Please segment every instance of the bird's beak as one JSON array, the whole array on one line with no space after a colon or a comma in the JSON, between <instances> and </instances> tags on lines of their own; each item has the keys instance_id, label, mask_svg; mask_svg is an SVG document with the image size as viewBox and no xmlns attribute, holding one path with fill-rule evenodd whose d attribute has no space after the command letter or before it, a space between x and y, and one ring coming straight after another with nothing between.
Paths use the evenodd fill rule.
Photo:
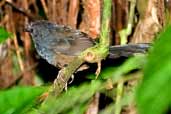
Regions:
<instances>
[{"instance_id":1,"label":"bird's beak","mask_svg":"<svg viewBox=\"0 0 171 114\"><path fill-rule=\"evenodd\" d=\"M30 29L29 24L25 26L24 31L25 32L30 32Z\"/></svg>"}]
</instances>

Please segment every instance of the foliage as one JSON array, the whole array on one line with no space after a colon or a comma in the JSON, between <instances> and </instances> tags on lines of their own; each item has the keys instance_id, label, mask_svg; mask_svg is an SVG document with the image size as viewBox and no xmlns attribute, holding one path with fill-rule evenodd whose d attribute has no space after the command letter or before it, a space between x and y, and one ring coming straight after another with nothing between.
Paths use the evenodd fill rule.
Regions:
<instances>
[{"instance_id":1,"label":"foliage","mask_svg":"<svg viewBox=\"0 0 171 114\"><path fill-rule=\"evenodd\" d=\"M3 106L4 107L6 106L7 108L3 108L5 109L1 112L6 112L12 110L12 112L20 113L24 112L30 114L37 114L40 112L44 112L50 114L52 114L56 112L59 113L66 113L70 114L77 113L84 113L87 107L88 103L87 101L97 92L106 91L105 86L106 83L102 82L98 80L95 80L90 83L83 84L79 86L72 87L57 98L53 98L48 102L46 102L39 107L41 108L34 109L36 108L32 107L35 103L35 98L42 93L42 90L39 88L18 88L6 91L3 91L1 95L4 96L8 96L6 97L1 97L0 101L3 99L8 99L9 103L13 105L6 104L8 105L5 105L5 102L0 102ZM133 70L143 68L143 67L145 63L145 56L136 56L134 57L129 59L119 67L114 67L115 70L111 70L112 67L107 68L101 73L101 77L104 81L107 79L111 78L113 81L113 83L117 83L120 79L126 78L122 76ZM135 93L130 93L125 95L124 96L122 100L123 104L123 105L128 104L132 101L130 101L130 96L131 96ZM113 104L105 108L106 109L100 112L100 113L111 112L112 114L113 110L111 106L115 106ZM15 96L16 94L16 101L14 97L12 99L11 95ZM38 93L34 92L37 89ZM23 95L25 99L20 99L22 98ZM34 90L30 90L32 89L36 89ZM13 102L16 104L12 104ZM112 74L110 75L107 74ZM22 90L22 95L21 93ZM27 97L28 94L28 99Z\"/></svg>"},{"instance_id":2,"label":"foliage","mask_svg":"<svg viewBox=\"0 0 171 114\"><path fill-rule=\"evenodd\" d=\"M101 79L105 80L111 78L113 84L117 83L120 80L124 79L129 72L136 69L143 69L145 64L144 77L137 91L136 98L137 102L138 110L140 114L161 114L166 112L171 102L171 96L170 98L171 92L169 91L171 76L171 71L170 73L171 65L171 54L170 46L171 41L170 37L171 31L171 26L168 26L159 36L157 40L154 44L154 46L150 52L148 57L146 60L146 56L136 56L127 60L127 61L120 66L116 67L110 67L105 69L100 75ZM83 84L79 86L71 87L68 91L63 93L57 98L53 98L48 102L46 102L36 109L33 107L35 104L35 98L41 94L45 90L44 88L30 87L19 87L1 91L0 94L0 105L4 108L0 109L0 113L7 114L12 113L16 114L23 113L36 114L40 112L44 112L49 114L58 113L66 113L70 114L77 113L84 113L87 107L88 103L87 101L97 92L106 91L103 81L96 80L89 83ZM130 98L134 97L134 91L123 96L122 102L122 106L131 102ZM114 102L103 110L99 112L103 114L107 112L112 113L115 106Z\"/></svg>"},{"instance_id":3,"label":"foliage","mask_svg":"<svg viewBox=\"0 0 171 114\"><path fill-rule=\"evenodd\" d=\"M140 114L161 114L165 113L168 109L170 104L171 104L171 93L170 89L171 85L170 80L171 82L171 50L170 48L171 44L171 40L170 36L171 32L171 26L169 25L159 36L156 42L155 43L153 48L150 54L149 53L148 61L145 68L144 73L144 78L138 89L137 94L137 102L138 110Z\"/></svg>"},{"instance_id":4,"label":"foliage","mask_svg":"<svg viewBox=\"0 0 171 114\"><path fill-rule=\"evenodd\" d=\"M87 101L97 92L106 91L105 86L106 82L101 81L97 80L95 80L90 83L83 84L79 86L75 87L72 87L68 90L62 94L57 98L52 97L49 101L44 103L38 110L40 110L37 112L43 112L49 114L60 113L64 113L64 114L68 113L79 112L79 114L84 113L87 107ZM120 80L124 78L126 78L122 76L133 70L142 68L144 66L145 62L145 56L137 56L130 58L130 59L120 66L115 68L115 67L113 68L118 70L111 70L112 67L106 68L103 73L103 70L101 74L102 78L108 79L112 77L113 83L117 83ZM129 98L134 96L134 92L129 93L131 92L125 94L122 100L122 105L125 105L130 103L132 99ZM108 111L112 113L113 112L113 108L112 110L110 104L108 108L107 106L106 110L104 110L100 113L108 112ZM107 73L106 75L110 73L112 75L105 76L105 72L106 73Z\"/></svg>"},{"instance_id":5,"label":"foliage","mask_svg":"<svg viewBox=\"0 0 171 114\"><path fill-rule=\"evenodd\" d=\"M9 33L2 27L0 27L0 43L4 42L7 38L11 36L11 33Z\"/></svg>"},{"instance_id":6,"label":"foliage","mask_svg":"<svg viewBox=\"0 0 171 114\"><path fill-rule=\"evenodd\" d=\"M136 93L136 97L139 114L161 114L165 112L170 108L171 100L171 93L169 90L171 78L171 53L170 46L171 40L169 37L171 33L171 25L166 30L159 35L158 40L155 42L154 47L150 53L148 58L143 55L132 57L125 61L122 65L113 67L108 67L103 69L100 75L97 80L88 80L89 82L80 84L79 86L73 86L59 95L58 97L50 97L50 100L41 104L35 99L42 94L46 89L45 87L19 87L11 88L7 90L0 90L0 114L44 114L53 114L57 113L64 114L84 114L87 109L89 105L89 101L95 93L99 92L112 99L110 104L105 102L104 104L106 105L103 109L99 109L99 114L114 114L117 109L123 109L124 106L128 106L133 104ZM17 22L26 22L23 20L31 20L32 16L36 18L37 10L36 9L40 9L39 14L48 18L46 19L53 21L60 24L68 24L62 21L68 20L68 16L64 16L64 14L68 15L67 11L71 9L72 2L61 2L61 4L56 3L47 1L47 4L43 5L43 11L39 3L43 4L43 0L41 1L37 1L34 3L31 1L27 1L27 4L23 3L24 6L16 0L16 3L13 1L17 6L23 7L27 6L28 10L34 15L26 15L30 13L28 12L24 13L27 19L23 18L13 19L13 16L8 15L14 13L7 8L3 9L4 10L8 10L10 11L2 11L3 13L8 12L4 17L10 16L7 21L13 30L23 30L14 25L21 25ZM104 2L108 1L105 7L103 7L104 15L102 18L102 23L100 37L100 41L102 46L97 48L102 48L97 52L100 53L105 52L103 58L105 58L108 51L109 41L110 36L113 38L117 36L117 34L113 33L109 36L109 32L111 25L112 27L111 31L117 32L117 25L121 24L124 28L125 23L117 23L123 21L129 22L129 20L124 19L123 13L127 17L127 13L118 11L119 8L110 8L117 6L117 2L109 0L104 1ZM32 46L27 46L29 40L22 40L24 39L28 39L25 34L22 34L23 31L19 31L18 34L20 39L17 41L22 41L22 43L16 46L14 46L17 53L17 56L11 56L14 61L14 72L13 74L17 75L19 70L18 61L20 61L18 56L21 50L21 56L27 60L32 57L31 51L28 49ZM144 77L136 92L136 84L129 88L129 91L125 91L128 87L128 83L133 80L137 83L142 77L142 72L135 73L134 71L138 71L144 69ZM0 27L0 43L5 41L12 34L7 32L4 28ZM123 94L121 92L119 105L117 106L116 100L118 95L117 92L117 87L121 81L122 85ZM87 22L95 22L87 19L86 15L82 14L82 10L86 12L83 1L79 6L81 6L78 17L80 18L80 14L85 18ZM28 71L30 73L31 70L27 71L27 62L22 61L24 62L23 66L26 66L23 71L23 77L26 76ZM140 35L145 33L142 31L150 31L146 34L153 34L157 33L152 31L152 32L148 29L143 30L138 28ZM117 14L117 11L123 19L119 19L117 16L113 15L110 21L111 10ZM111 81L112 89L111 91L106 87L108 80ZM78 25L83 22L74 22L75 26L72 28L82 28ZM16 47L24 46L23 51ZM32 62L28 62L28 66L32 66ZM121 9L125 7L126 10L128 6L122 6ZM91 25L85 24L85 27L89 27ZM123 3L131 6L127 0L127 3ZM13 24L10 25L10 21L14 21ZM64 6L70 6L68 7L64 7L64 11L62 8ZM63 81L64 85L68 81ZM46 7L49 10L46 13ZM1 14L1 6L0 8L0 16ZM56 12L60 12L60 13L56 15ZM117 39L113 39L113 41L117 41ZM118 4L122 5L123 2ZM32 6L37 7L34 9ZM10 6L15 7L13 6L8 3ZM18 8L18 9L20 13L20 8ZM42 11L45 14L42 15ZM145 24L141 24L145 27ZM87 28L91 30L93 28ZM152 39L149 36L148 39ZM96 77L91 75L93 78ZM77 13L75 17L77 18ZM3 3L9 2L7 1ZM132 2L134 5L136 4ZM0 5L4 7L6 6ZM129 11L123 10L127 12ZM132 18L135 16L131 16ZM17 33L15 33L17 37ZM25 55L25 53L29 55Z\"/></svg>"},{"instance_id":7,"label":"foliage","mask_svg":"<svg viewBox=\"0 0 171 114\"><path fill-rule=\"evenodd\" d=\"M142 55L138 55L129 59L122 65L117 68L116 72L113 72L112 74L112 78L115 79L115 80L120 78L121 76L126 74L130 72L131 71L138 69L142 69L146 62L146 56Z\"/></svg>"},{"instance_id":8,"label":"foliage","mask_svg":"<svg viewBox=\"0 0 171 114\"><path fill-rule=\"evenodd\" d=\"M78 87L73 87L71 88L66 92L56 99L53 97L47 102L46 102L41 106L40 110L45 113L48 114L63 113L61 112L69 111L76 106L76 108L79 107L85 103L85 101L86 101L96 93L94 92L98 92L101 88L102 90L103 86L101 86L101 82L97 81L93 81L91 84L89 83L81 85ZM80 108L79 111L80 113Z\"/></svg>"},{"instance_id":9,"label":"foliage","mask_svg":"<svg viewBox=\"0 0 171 114\"><path fill-rule=\"evenodd\" d=\"M122 78L124 78L121 76L125 75L131 71L141 69L143 69L146 62L146 55L140 54L138 55L137 55L134 57L128 58L122 65L118 66L109 66L103 69L98 78L99 79L106 79L111 78L116 81L117 81ZM93 79L95 78L95 74L90 74L88 77L88 78Z\"/></svg>"},{"instance_id":10,"label":"foliage","mask_svg":"<svg viewBox=\"0 0 171 114\"><path fill-rule=\"evenodd\" d=\"M23 113L24 114L25 111L35 104L35 99L40 95L46 90L46 88L40 87L14 87L16 88L12 88L7 90L1 90L0 93L0 113L3 114L19 114Z\"/></svg>"}]
</instances>

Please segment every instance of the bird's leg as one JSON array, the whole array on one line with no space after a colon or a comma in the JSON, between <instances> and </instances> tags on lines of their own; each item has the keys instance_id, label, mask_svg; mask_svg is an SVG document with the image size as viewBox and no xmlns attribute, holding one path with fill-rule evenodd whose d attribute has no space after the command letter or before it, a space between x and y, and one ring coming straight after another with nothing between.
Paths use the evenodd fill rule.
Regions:
<instances>
[{"instance_id":1,"label":"bird's leg","mask_svg":"<svg viewBox=\"0 0 171 114\"><path fill-rule=\"evenodd\" d=\"M58 79L59 81L60 80L64 83L65 83L64 89L66 90L64 91L67 91L67 87L68 83L62 78L62 70L60 70L57 77L57 79L56 81L56 78L54 82L55 84Z\"/></svg>"},{"instance_id":2,"label":"bird's leg","mask_svg":"<svg viewBox=\"0 0 171 114\"><path fill-rule=\"evenodd\" d=\"M101 71L101 61L100 61L98 62L97 63L97 67L95 75L96 73L96 79L97 79Z\"/></svg>"},{"instance_id":3,"label":"bird's leg","mask_svg":"<svg viewBox=\"0 0 171 114\"><path fill-rule=\"evenodd\" d=\"M68 83L66 83L64 89L66 91L67 91L67 87Z\"/></svg>"}]
</instances>

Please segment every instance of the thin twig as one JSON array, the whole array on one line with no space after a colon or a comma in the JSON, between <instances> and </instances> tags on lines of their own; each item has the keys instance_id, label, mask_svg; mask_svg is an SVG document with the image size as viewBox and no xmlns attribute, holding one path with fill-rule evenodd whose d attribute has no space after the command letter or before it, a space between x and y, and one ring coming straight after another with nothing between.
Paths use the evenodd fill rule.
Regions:
<instances>
[{"instance_id":1,"label":"thin twig","mask_svg":"<svg viewBox=\"0 0 171 114\"><path fill-rule=\"evenodd\" d=\"M32 15L34 14L27 12L29 11L22 9L24 8L19 8L14 4L11 2L6 0L5 3L13 8L17 11L25 16L27 16L29 19L34 20L42 19L42 17L36 15Z\"/></svg>"},{"instance_id":2,"label":"thin twig","mask_svg":"<svg viewBox=\"0 0 171 114\"><path fill-rule=\"evenodd\" d=\"M121 101L123 93L123 84L125 84L121 81L120 81L117 86L116 98L115 107L115 114L120 114L122 108L121 103Z\"/></svg>"},{"instance_id":3,"label":"thin twig","mask_svg":"<svg viewBox=\"0 0 171 114\"><path fill-rule=\"evenodd\" d=\"M47 5L45 1L46 0L41 0L42 5L45 13L46 15L47 17L48 15L48 10Z\"/></svg>"},{"instance_id":4,"label":"thin twig","mask_svg":"<svg viewBox=\"0 0 171 114\"><path fill-rule=\"evenodd\" d=\"M16 51L16 53L19 65L22 72L24 71L24 64L22 60L20 50L19 51L19 47L16 36L15 34L13 39Z\"/></svg>"}]
</instances>

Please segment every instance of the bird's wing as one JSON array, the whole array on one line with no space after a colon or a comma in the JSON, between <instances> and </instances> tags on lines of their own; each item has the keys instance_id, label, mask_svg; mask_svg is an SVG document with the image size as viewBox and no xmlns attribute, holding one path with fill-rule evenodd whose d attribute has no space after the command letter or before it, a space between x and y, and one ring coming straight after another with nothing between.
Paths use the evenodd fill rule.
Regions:
<instances>
[{"instance_id":1,"label":"bird's wing","mask_svg":"<svg viewBox=\"0 0 171 114\"><path fill-rule=\"evenodd\" d=\"M65 26L60 26L58 25L55 30L51 30L51 31L53 38L52 38L53 40L51 44L52 44L54 45L50 45L56 50L54 51L59 52L63 54L72 55L77 55L81 52L90 47L93 46L94 43L87 34L80 32L82 31L72 29L72 28Z\"/></svg>"}]
</instances>

